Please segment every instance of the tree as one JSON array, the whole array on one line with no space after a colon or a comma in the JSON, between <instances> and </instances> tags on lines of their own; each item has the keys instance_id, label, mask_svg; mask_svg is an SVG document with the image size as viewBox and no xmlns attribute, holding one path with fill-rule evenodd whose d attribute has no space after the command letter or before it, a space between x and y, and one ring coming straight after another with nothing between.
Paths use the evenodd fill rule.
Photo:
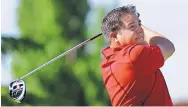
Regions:
<instances>
[{"instance_id":1,"label":"tree","mask_svg":"<svg viewBox=\"0 0 188 107\"><path fill-rule=\"evenodd\" d=\"M89 7L86 0L76 0L72 1L58 0L20 0L20 7L18 12L19 16L19 25L21 32L20 39L17 41L23 40L27 42L17 42L12 46L17 46L18 44L22 44L12 52L13 56L13 71L16 77L20 77L42 64L48 61L63 52L64 52L79 43L87 39L89 34L91 38L91 34L86 31L88 30L84 24L86 15L89 9ZM27 87L27 94L25 100L22 105L45 105L62 106L66 105L77 106L81 105L85 106L90 105L94 106L97 105L108 105L108 98L104 89L103 84L101 79L100 68L100 52L100 47L102 43L102 39L92 43L96 45L96 48L94 49L92 54L89 54L87 50L87 46L83 47L63 58L49 65L40 71L24 79L26 83ZM3 100L3 105L17 105L11 101L3 94L2 98ZM94 31L92 34L96 34Z\"/></svg>"}]
</instances>

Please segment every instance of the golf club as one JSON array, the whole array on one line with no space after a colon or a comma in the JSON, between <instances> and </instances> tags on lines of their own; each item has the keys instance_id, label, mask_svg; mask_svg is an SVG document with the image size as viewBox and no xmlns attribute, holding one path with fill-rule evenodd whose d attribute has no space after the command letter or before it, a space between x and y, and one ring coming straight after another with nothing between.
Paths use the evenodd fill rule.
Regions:
<instances>
[{"instance_id":1,"label":"golf club","mask_svg":"<svg viewBox=\"0 0 188 107\"><path fill-rule=\"evenodd\" d=\"M64 56L77 49L83 46L84 45L88 44L89 42L101 36L103 34L101 33L100 33L95 36L87 40L86 40L83 42L70 49L63 53L57 56L49 61L45 63L33 70L24 75L18 79L11 82L9 86L9 94L11 98L17 102L21 103L23 100L26 94L26 86L23 80L21 80L36 72L46 66L58 59L59 59Z\"/></svg>"}]
</instances>

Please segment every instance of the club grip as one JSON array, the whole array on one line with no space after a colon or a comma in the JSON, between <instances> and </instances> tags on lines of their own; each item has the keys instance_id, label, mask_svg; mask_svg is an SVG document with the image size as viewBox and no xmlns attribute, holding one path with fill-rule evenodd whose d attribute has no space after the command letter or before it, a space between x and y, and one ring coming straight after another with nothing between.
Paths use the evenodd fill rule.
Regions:
<instances>
[{"instance_id":1,"label":"club grip","mask_svg":"<svg viewBox=\"0 0 188 107\"><path fill-rule=\"evenodd\" d=\"M102 35L102 33L99 33L99 34L91 38L90 37L90 41Z\"/></svg>"}]
</instances>

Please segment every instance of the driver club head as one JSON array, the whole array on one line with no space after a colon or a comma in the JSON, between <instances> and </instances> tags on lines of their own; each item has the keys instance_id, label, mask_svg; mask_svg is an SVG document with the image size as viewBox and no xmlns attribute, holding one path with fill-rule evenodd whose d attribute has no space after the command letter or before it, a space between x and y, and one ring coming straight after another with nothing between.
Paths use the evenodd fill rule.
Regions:
<instances>
[{"instance_id":1,"label":"driver club head","mask_svg":"<svg viewBox=\"0 0 188 107\"><path fill-rule=\"evenodd\" d=\"M16 80L10 83L9 88L9 94L12 99L19 103L21 103L25 97L26 93L26 86L23 80L19 79L20 80Z\"/></svg>"}]
</instances>

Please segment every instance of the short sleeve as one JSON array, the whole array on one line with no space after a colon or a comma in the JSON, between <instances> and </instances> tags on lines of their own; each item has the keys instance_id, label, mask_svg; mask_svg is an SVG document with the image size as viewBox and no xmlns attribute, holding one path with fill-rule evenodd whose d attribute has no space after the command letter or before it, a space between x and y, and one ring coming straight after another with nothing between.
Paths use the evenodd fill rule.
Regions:
<instances>
[{"instance_id":1,"label":"short sleeve","mask_svg":"<svg viewBox=\"0 0 188 107\"><path fill-rule=\"evenodd\" d=\"M162 53L159 47L155 45L150 46L142 45L137 45L135 46L131 49L129 51L129 55L131 60L133 64L138 70L147 71L155 71L164 65L164 58Z\"/></svg>"}]
</instances>

